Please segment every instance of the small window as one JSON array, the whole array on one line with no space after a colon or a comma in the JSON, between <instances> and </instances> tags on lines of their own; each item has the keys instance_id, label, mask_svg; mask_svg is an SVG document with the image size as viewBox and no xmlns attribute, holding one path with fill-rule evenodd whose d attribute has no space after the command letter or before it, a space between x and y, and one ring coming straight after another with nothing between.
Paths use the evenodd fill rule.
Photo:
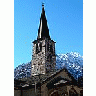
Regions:
<instances>
[{"instance_id":1,"label":"small window","mask_svg":"<svg viewBox=\"0 0 96 96\"><path fill-rule=\"evenodd\" d=\"M38 44L36 44L36 53L38 53Z\"/></svg>"},{"instance_id":2,"label":"small window","mask_svg":"<svg viewBox=\"0 0 96 96\"><path fill-rule=\"evenodd\" d=\"M50 47L50 52L53 53L53 48L51 44Z\"/></svg>"},{"instance_id":3,"label":"small window","mask_svg":"<svg viewBox=\"0 0 96 96\"><path fill-rule=\"evenodd\" d=\"M47 45L47 49L49 52L49 42Z\"/></svg>"},{"instance_id":4,"label":"small window","mask_svg":"<svg viewBox=\"0 0 96 96\"><path fill-rule=\"evenodd\" d=\"M42 51L42 43L40 43L40 51Z\"/></svg>"}]
</instances>

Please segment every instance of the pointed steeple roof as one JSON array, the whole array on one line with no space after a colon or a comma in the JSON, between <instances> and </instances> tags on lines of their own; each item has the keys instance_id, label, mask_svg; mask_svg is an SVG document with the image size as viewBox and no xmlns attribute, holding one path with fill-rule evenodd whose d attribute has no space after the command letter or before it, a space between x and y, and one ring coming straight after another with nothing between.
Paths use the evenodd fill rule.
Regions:
<instances>
[{"instance_id":1,"label":"pointed steeple roof","mask_svg":"<svg viewBox=\"0 0 96 96\"><path fill-rule=\"evenodd\" d=\"M45 14L44 5L43 3L42 6L42 11L41 15L39 28L38 31L38 35L37 39L40 39L41 37L41 39L45 37L49 39L50 39L48 25L47 27L47 22Z\"/></svg>"}]
</instances>

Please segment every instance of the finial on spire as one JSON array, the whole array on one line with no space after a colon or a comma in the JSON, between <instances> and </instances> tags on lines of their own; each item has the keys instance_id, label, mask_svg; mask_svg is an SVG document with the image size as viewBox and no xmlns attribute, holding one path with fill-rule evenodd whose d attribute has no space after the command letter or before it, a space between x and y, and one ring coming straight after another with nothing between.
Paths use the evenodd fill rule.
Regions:
<instances>
[{"instance_id":1,"label":"finial on spire","mask_svg":"<svg viewBox=\"0 0 96 96\"><path fill-rule=\"evenodd\" d=\"M44 3L42 1L42 7L44 7Z\"/></svg>"},{"instance_id":2,"label":"finial on spire","mask_svg":"<svg viewBox=\"0 0 96 96\"><path fill-rule=\"evenodd\" d=\"M46 16L45 16L44 3L42 3L42 11L40 21L40 25L38 31L38 38L37 36L38 39L46 37L46 38L50 39L49 30L47 24Z\"/></svg>"}]
</instances>

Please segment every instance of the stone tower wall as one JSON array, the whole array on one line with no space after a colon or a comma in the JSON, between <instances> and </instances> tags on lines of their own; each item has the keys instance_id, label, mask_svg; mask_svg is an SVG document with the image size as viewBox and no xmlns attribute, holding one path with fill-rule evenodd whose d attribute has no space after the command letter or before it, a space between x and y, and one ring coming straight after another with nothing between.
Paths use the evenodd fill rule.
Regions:
<instances>
[{"instance_id":1,"label":"stone tower wall","mask_svg":"<svg viewBox=\"0 0 96 96\"><path fill-rule=\"evenodd\" d=\"M33 44L33 50L32 65L32 75L45 74L48 72L53 71L55 67L56 63L55 48L55 42L51 40L49 40L45 38L44 40L38 40L34 43ZM39 52L36 52L36 45L37 43L38 47ZM41 48L42 47L40 52L40 43L42 44ZM50 46L51 44L51 48Z\"/></svg>"}]
</instances>

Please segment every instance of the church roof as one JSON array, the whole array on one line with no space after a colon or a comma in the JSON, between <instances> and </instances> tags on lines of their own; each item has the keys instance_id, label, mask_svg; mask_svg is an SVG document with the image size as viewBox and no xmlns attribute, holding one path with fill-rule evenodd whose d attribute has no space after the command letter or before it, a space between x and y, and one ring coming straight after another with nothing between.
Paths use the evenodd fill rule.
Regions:
<instances>
[{"instance_id":1,"label":"church roof","mask_svg":"<svg viewBox=\"0 0 96 96\"><path fill-rule=\"evenodd\" d=\"M37 39L43 38L47 37L46 38L50 39L48 25L47 27L47 22L45 14L44 5L42 3L42 11L41 15L39 28L38 31L38 35Z\"/></svg>"},{"instance_id":2,"label":"church roof","mask_svg":"<svg viewBox=\"0 0 96 96\"><path fill-rule=\"evenodd\" d=\"M64 80L66 81L65 83L72 83L73 82L74 85L76 83L76 81L74 78L68 71L66 68L64 68L55 72L48 73L44 75L41 74L42 75L32 76L33 77L27 78L28 79L21 82L20 80L20 84L15 83L15 82L18 82L15 80L15 82L14 82L15 84L14 84L14 87L16 87L17 88L18 87L19 88L20 87L20 88L25 88L25 89L29 87L34 87L36 82L36 86L38 87L40 82L41 82L41 85L47 82L47 81L50 81L48 84L48 87L50 84L53 85L54 83L58 83L57 81ZM68 78L61 78L61 76L60 76L54 79L55 76L57 76L59 73L62 72L64 69L65 71L68 74L69 77L71 77L72 81L68 80ZM62 83L62 82L59 82L59 83ZM51 80L51 81L50 80ZM27 85L26 84L27 84ZM25 86L26 85L26 86ZM29 85L29 86L28 86Z\"/></svg>"}]
</instances>

